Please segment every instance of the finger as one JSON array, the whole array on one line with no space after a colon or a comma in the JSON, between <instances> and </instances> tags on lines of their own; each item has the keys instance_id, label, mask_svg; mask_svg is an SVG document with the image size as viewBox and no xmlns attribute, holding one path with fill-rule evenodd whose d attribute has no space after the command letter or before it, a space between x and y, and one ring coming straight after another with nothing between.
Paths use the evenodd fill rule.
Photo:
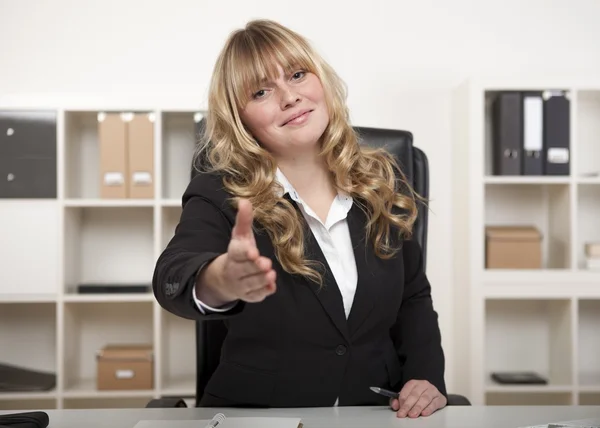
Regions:
<instances>
[{"instance_id":1,"label":"finger","mask_svg":"<svg viewBox=\"0 0 600 428\"><path fill-rule=\"evenodd\" d=\"M398 411L398 416L403 418L407 416L409 412L417 402L421 396L423 392L427 389L427 385L422 383L417 383L412 389L410 393L406 399L401 405Z\"/></svg>"},{"instance_id":2,"label":"finger","mask_svg":"<svg viewBox=\"0 0 600 428\"><path fill-rule=\"evenodd\" d=\"M266 286L262 288L253 291L246 294L243 298L244 301L255 303L263 301L264 299L275 292L276 288L275 283L271 283Z\"/></svg>"},{"instance_id":3,"label":"finger","mask_svg":"<svg viewBox=\"0 0 600 428\"><path fill-rule=\"evenodd\" d=\"M252 213L252 205L250 201L244 199L240 199L238 206L238 210L234 227L232 233L232 238L238 239L243 238L248 238L252 236L252 222L253 218Z\"/></svg>"},{"instance_id":4,"label":"finger","mask_svg":"<svg viewBox=\"0 0 600 428\"><path fill-rule=\"evenodd\" d=\"M439 402L440 401L440 397L439 396L435 398L429 403L429 405L424 408L421 413L422 416L429 416L439 409L441 406Z\"/></svg>"},{"instance_id":5,"label":"finger","mask_svg":"<svg viewBox=\"0 0 600 428\"><path fill-rule=\"evenodd\" d=\"M259 256L258 250L255 245L245 240L234 239L230 243L228 247L228 256L232 258L230 259L237 262L251 261L255 261Z\"/></svg>"},{"instance_id":6,"label":"finger","mask_svg":"<svg viewBox=\"0 0 600 428\"><path fill-rule=\"evenodd\" d=\"M432 402L434 397L430 388L423 392L423 393L418 400L409 411L408 414L409 417L414 418L420 416L422 411Z\"/></svg>"},{"instance_id":7,"label":"finger","mask_svg":"<svg viewBox=\"0 0 600 428\"><path fill-rule=\"evenodd\" d=\"M260 273L244 278L241 283L242 285L242 290L247 293L260 289L266 286L271 283L275 282L276 276L276 271L272 270L266 273Z\"/></svg>"},{"instance_id":8,"label":"finger","mask_svg":"<svg viewBox=\"0 0 600 428\"><path fill-rule=\"evenodd\" d=\"M254 261L250 260L236 263L235 267L235 271L233 274L234 277L242 280L247 277L255 275L261 273L265 274L269 272L272 268L272 264L271 260L265 257L260 256Z\"/></svg>"},{"instance_id":9,"label":"finger","mask_svg":"<svg viewBox=\"0 0 600 428\"><path fill-rule=\"evenodd\" d=\"M394 411L398 411L400 405L399 404L399 399L395 398L394 399L390 399L390 406Z\"/></svg>"},{"instance_id":10,"label":"finger","mask_svg":"<svg viewBox=\"0 0 600 428\"><path fill-rule=\"evenodd\" d=\"M409 396L415 387L416 386L418 385L418 381L414 380L410 380L403 386L400 392L397 401L398 399L398 408L393 410L398 410L403 404Z\"/></svg>"}]
</instances>

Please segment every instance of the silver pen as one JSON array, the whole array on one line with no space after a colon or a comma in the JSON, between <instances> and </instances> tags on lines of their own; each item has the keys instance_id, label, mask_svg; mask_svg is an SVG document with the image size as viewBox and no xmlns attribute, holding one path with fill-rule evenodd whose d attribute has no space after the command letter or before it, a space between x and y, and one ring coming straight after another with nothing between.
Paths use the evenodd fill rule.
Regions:
<instances>
[{"instance_id":1,"label":"silver pen","mask_svg":"<svg viewBox=\"0 0 600 428\"><path fill-rule=\"evenodd\" d=\"M212 419L205 427L206 428L214 428L220 425L224 422L226 416L222 413L217 413Z\"/></svg>"},{"instance_id":2,"label":"silver pen","mask_svg":"<svg viewBox=\"0 0 600 428\"><path fill-rule=\"evenodd\" d=\"M399 393L387 390L382 388L376 387L370 387L371 390L376 393L387 397L396 399L399 397Z\"/></svg>"}]
</instances>

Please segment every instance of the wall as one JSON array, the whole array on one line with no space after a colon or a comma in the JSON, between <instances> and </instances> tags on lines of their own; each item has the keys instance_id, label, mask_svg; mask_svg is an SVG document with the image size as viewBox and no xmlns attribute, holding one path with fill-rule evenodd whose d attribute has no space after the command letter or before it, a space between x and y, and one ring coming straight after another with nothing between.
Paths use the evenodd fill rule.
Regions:
<instances>
[{"instance_id":1,"label":"wall","mask_svg":"<svg viewBox=\"0 0 600 428\"><path fill-rule=\"evenodd\" d=\"M431 207L428 270L440 319L448 361L448 385L452 391L466 392L465 385L453 372L462 372L460 350L453 345L460 335L452 326L453 301L462 297L453 294L451 240L462 238L453 234L451 228L452 181L450 169L463 167L451 164L450 127L450 94L453 86L466 78L483 74L543 73L547 74L600 72L600 27L596 26L600 13L600 3L594 0L456 1L406 0L361 2L310 0L291 2L268 0L241 1L223 0L210 2L197 0L141 1L104 0L95 2L78 0L20 1L0 0L0 95L36 93L101 94L179 97L202 104L215 57L228 33L251 18L264 17L276 19L309 37L349 85L349 103L354 124L409 129L415 134L416 144L429 154L431 169Z\"/></svg>"}]
</instances>

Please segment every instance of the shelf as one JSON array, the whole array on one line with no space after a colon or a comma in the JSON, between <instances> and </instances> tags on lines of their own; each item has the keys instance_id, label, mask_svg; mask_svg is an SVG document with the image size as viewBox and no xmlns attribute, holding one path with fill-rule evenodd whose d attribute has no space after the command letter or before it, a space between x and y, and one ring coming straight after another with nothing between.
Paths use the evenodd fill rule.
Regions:
<instances>
[{"instance_id":1,"label":"shelf","mask_svg":"<svg viewBox=\"0 0 600 428\"><path fill-rule=\"evenodd\" d=\"M519 392L512 391L508 392L489 392L485 394L485 404L495 406L550 406L573 405L573 394L570 392Z\"/></svg>"},{"instance_id":2,"label":"shelf","mask_svg":"<svg viewBox=\"0 0 600 428\"><path fill-rule=\"evenodd\" d=\"M22 392L6 393L4 392L0 393L0 401L4 401L13 400L17 401L36 400L48 400L55 399L57 394L55 390L44 392Z\"/></svg>"},{"instance_id":3,"label":"shelf","mask_svg":"<svg viewBox=\"0 0 600 428\"><path fill-rule=\"evenodd\" d=\"M74 292L79 284L147 284L151 282L154 265L153 209L144 207L122 208L85 208L67 208L65 212L65 254L64 263L66 292Z\"/></svg>"},{"instance_id":4,"label":"shelf","mask_svg":"<svg viewBox=\"0 0 600 428\"><path fill-rule=\"evenodd\" d=\"M573 384L572 373L572 356L570 351L573 343L572 331L571 301L567 299L560 300L526 299L507 299L503 300L485 300L485 370L487 383L490 373L500 371L531 371L536 372L547 378L550 385L564 386Z\"/></svg>"},{"instance_id":5,"label":"shelf","mask_svg":"<svg viewBox=\"0 0 600 428\"><path fill-rule=\"evenodd\" d=\"M487 176L483 178L485 184L492 184L501 185L505 184L516 185L522 184L527 185L539 185L562 184L571 184L571 177L553 176Z\"/></svg>"},{"instance_id":6,"label":"shelf","mask_svg":"<svg viewBox=\"0 0 600 428\"><path fill-rule=\"evenodd\" d=\"M87 207L92 208L96 207L100 208L117 207L154 207L154 200L134 199L68 199L63 202L66 207Z\"/></svg>"},{"instance_id":7,"label":"shelf","mask_svg":"<svg viewBox=\"0 0 600 428\"><path fill-rule=\"evenodd\" d=\"M162 117L162 197L166 199L175 199L181 197L190 181L192 171L191 167L196 144L198 140L195 118L196 114L192 112L163 112Z\"/></svg>"},{"instance_id":8,"label":"shelf","mask_svg":"<svg viewBox=\"0 0 600 428\"><path fill-rule=\"evenodd\" d=\"M66 294L63 299L66 302L76 303L79 302L83 303L92 302L102 303L103 302L153 302L155 298L152 293L114 293L112 294Z\"/></svg>"},{"instance_id":9,"label":"shelf","mask_svg":"<svg viewBox=\"0 0 600 428\"><path fill-rule=\"evenodd\" d=\"M582 271L567 269L514 270L510 269L505 270L501 269L489 269L482 272L482 279L486 287L491 286L503 286L507 288L512 287L512 288L524 286L541 286L562 285L566 290L566 287L582 287L588 290L592 293L596 290L600 289L597 285L600 281L600 274L592 271Z\"/></svg>"},{"instance_id":10,"label":"shelf","mask_svg":"<svg viewBox=\"0 0 600 428\"><path fill-rule=\"evenodd\" d=\"M577 251L578 268L584 271L588 271L586 267L585 250L585 244L593 242L600 243L600 186L586 184L578 186L578 228ZM588 272L600 274L600 270L594 270Z\"/></svg>"},{"instance_id":11,"label":"shelf","mask_svg":"<svg viewBox=\"0 0 600 428\"><path fill-rule=\"evenodd\" d=\"M578 340L579 348L578 353L579 357L578 366L579 372L578 376L580 386L586 390L590 390L600 392L600 334L598 333L600 329L600 298L593 300L586 300L582 299L578 301L579 310L578 311L579 318L578 323Z\"/></svg>"},{"instance_id":12,"label":"shelf","mask_svg":"<svg viewBox=\"0 0 600 428\"><path fill-rule=\"evenodd\" d=\"M570 186L562 184L506 184L500 185L488 183L485 187L485 226L534 226L540 231L542 238L542 269L565 269L571 267L570 198Z\"/></svg>"},{"instance_id":13,"label":"shelf","mask_svg":"<svg viewBox=\"0 0 600 428\"><path fill-rule=\"evenodd\" d=\"M145 398L151 398L154 394L154 389L146 390L104 390L100 391L96 389L96 383L95 379L76 379L62 395L66 398Z\"/></svg>"},{"instance_id":14,"label":"shelf","mask_svg":"<svg viewBox=\"0 0 600 428\"><path fill-rule=\"evenodd\" d=\"M2 302L0 306L0 344L9 344L8 346L0 345L0 362L34 370L50 373L57 373L57 362L56 329L57 319L55 303L8 303Z\"/></svg>"},{"instance_id":15,"label":"shelf","mask_svg":"<svg viewBox=\"0 0 600 428\"><path fill-rule=\"evenodd\" d=\"M569 283L568 281L548 283L541 282L536 284L532 284L524 282L512 282L508 281L504 283L482 286L482 297L488 299L533 299L537 298L550 299L567 299L572 297L589 298L600 298L600 288L597 284L582 285Z\"/></svg>"},{"instance_id":16,"label":"shelf","mask_svg":"<svg viewBox=\"0 0 600 428\"><path fill-rule=\"evenodd\" d=\"M58 298L56 294L29 294L9 293L0 294L0 302L5 303L49 303L56 302Z\"/></svg>"},{"instance_id":17,"label":"shelf","mask_svg":"<svg viewBox=\"0 0 600 428\"><path fill-rule=\"evenodd\" d=\"M580 177L576 179L576 182L580 184L587 184L596 185L600 185L600 177L596 176L598 177Z\"/></svg>"},{"instance_id":18,"label":"shelf","mask_svg":"<svg viewBox=\"0 0 600 428\"><path fill-rule=\"evenodd\" d=\"M519 394L524 393L569 393L573 391L573 386L569 385L559 385L555 384L539 385L511 385L497 384L490 380L488 380L485 388L486 392L509 393L515 393Z\"/></svg>"},{"instance_id":19,"label":"shelf","mask_svg":"<svg viewBox=\"0 0 600 428\"><path fill-rule=\"evenodd\" d=\"M178 317L162 309L161 310L161 333L162 331L161 344L162 366L160 371L162 374L162 389L168 390L168 394L184 393L186 395L195 394L196 374L196 339L195 330L196 326L194 321Z\"/></svg>"},{"instance_id":20,"label":"shelf","mask_svg":"<svg viewBox=\"0 0 600 428\"><path fill-rule=\"evenodd\" d=\"M106 395L101 391L96 391L95 382L97 371L96 353L106 345L115 344L153 344L153 304L149 302L89 302L85 303L66 302L64 306L64 344L65 396L74 397L92 397ZM136 392L128 395L135 394L135 396L148 395L148 392Z\"/></svg>"},{"instance_id":21,"label":"shelf","mask_svg":"<svg viewBox=\"0 0 600 428\"><path fill-rule=\"evenodd\" d=\"M49 410L57 408L57 403L56 399L52 398L26 399L18 398L13 399L0 399L0 410L16 411L21 410Z\"/></svg>"},{"instance_id":22,"label":"shelf","mask_svg":"<svg viewBox=\"0 0 600 428\"><path fill-rule=\"evenodd\" d=\"M577 130L577 173L581 175L586 174L600 174L600 122L598 119L600 116L600 91L578 91L577 96L577 116L574 124Z\"/></svg>"},{"instance_id":23,"label":"shelf","mask_svg":"<svg viewBox=\"0 0 600 428\"><path fill-rule=\"evenodd\" d=\"M179 199L163 199L161 202L161 206L166 207L182 208L182 202L181 198Z\"/></svg>"}]
</instances>

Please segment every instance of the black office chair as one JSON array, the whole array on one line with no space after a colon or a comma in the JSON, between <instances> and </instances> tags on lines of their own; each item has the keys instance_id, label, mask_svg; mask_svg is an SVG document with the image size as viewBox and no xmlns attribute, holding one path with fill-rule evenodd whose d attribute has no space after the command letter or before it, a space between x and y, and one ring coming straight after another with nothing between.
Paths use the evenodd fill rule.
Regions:
<instances>
[{"instance_id":1,"label":"black office chair","mask_svg":"<svg viewBox=\"0 0 600 428\"><path fill-rule=\"evenodd\" d=\"M429 169L427 157L423 151L413 145L413 134L407 131L364 127L356 127L355 129L359 135L361 144L377 147L384 147L394 156L405 174L408 181L417 193L427 200L429 196ZM222 321L196 322L197 365L196 403L199 403L205 388L218 365L220 360L221 347L227 333L227 329ZM426 206L419 204L419 214L414 226L414 237L421 246L423 254L423 268L425 269L427 251L428 211ZM449 393L448 400L448 405L470 405L469 400L463 396ZM175 404L182 405L181 400L153 400L147 407L171 407ZM192 179L197 173L196 168L192 168Z\"/></svg>"}]
</instances>

